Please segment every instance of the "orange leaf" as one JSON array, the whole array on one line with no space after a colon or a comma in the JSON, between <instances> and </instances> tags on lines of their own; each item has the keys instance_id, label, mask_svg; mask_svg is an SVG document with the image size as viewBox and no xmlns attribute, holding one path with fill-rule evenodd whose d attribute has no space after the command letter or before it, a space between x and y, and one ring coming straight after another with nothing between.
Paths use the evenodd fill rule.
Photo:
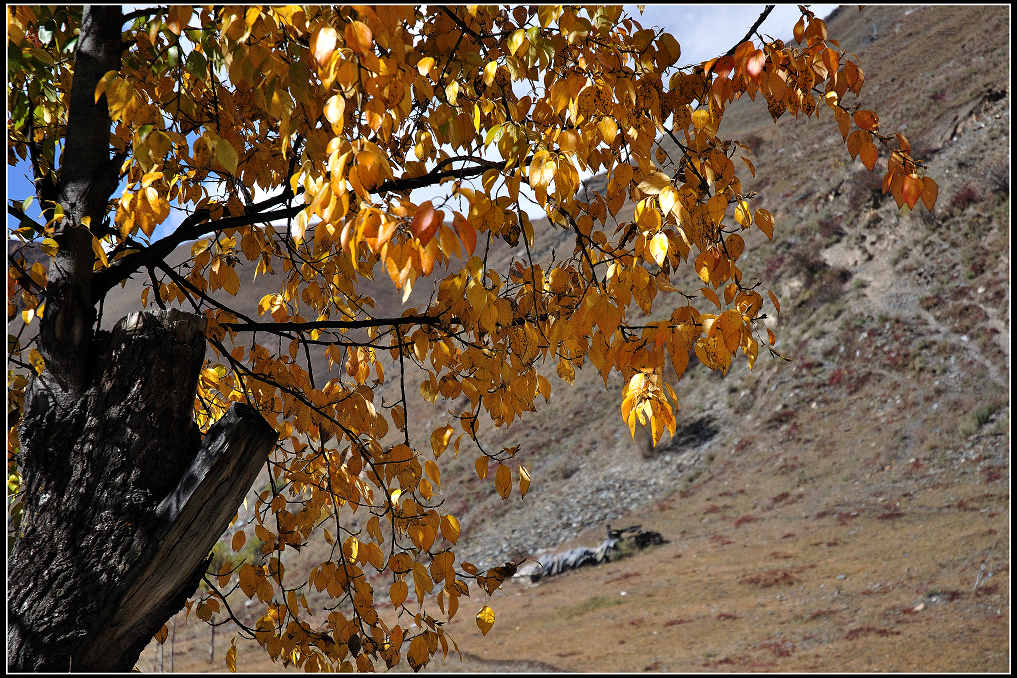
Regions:
<instances>
[{"instance_id":1,"label":"orange leaf","mask_svg":"<svg viewBox=\"0 0 1017 678\"><path fill-rule=\"evenodd\" d=\"M921 179L914 175L908 175L904 177L901 191L903 200L912 210L916 205L922 193L923 187L923 183Z\"/></svg>"},{"instance_id":2,"label":"orange leaf","mask_svg":"<svg viewBox=\"0 0 1017 678\"><path fill-rule=\"evenodd\" d=\"M780 313L780 305L778 299L772 291L768 291L768 294L778 313Z\"/></svg>"},{"instance_id":3,"label":"orange leaf","mask_svg":"<svg viewBox=\"0 0 1017 678\"><path fill-rule=\"evenodd\" d=\"M877 162L878 156L878 152L874 144L870 142L862 145L860 152L860 158L863 164L867 169L872 170Z\"/></svg>"},{"instance_id":4,"label":"orange leaf","mask_svg":"<svg viewBox=\"0 0 1017 678\"><path fill-rule=\"evenodd\" d=\"M859 110L854 113L853 118L858 127L868 131L876 131L879 126L879 120L877 115L873 111L867 110Z\"/></svg>"},{"instance_id":5,"label":"orange leaf","mask_svg":"<svg viewBox=\"0 0 1017 678\"><path fill-rule=\"evenodd\" d=\"M704 294L704 296L716 305L718 309L721 308L721 304L720 300L714 291L706 287L700 289Z\"/></svg>"},{"instance_id":6,"label":"orange leaf","mask_svg":"<svg viewBox=\"0 0 1017 678\"><path fill-rule=\"evenodd\" d=\"M361 54L367 54L371 49L373 36L369 27L361 21L352 21L345 27L344 36L348 47Z\"/></svg>"},{"instance_id":7,"label":"orange leaf","mask_svg":"<svg viewBox=\"0 0 1017 678\"><path fill-rule=\"evenodd\" d=\"M431 201L427 201L419 206L414 215L411 226L412 232L422 245L426 245L434 236L442 222L442 214L433 208Z\"/></svg>"},{"instance_id":8,"label":"orange leaf","mask_svg":"<svg viewBox=\"0 0 1017 678\"><path fill-rule=\"evenodd\" d=\"M847 140L850 130L850 117L844 109L838 106L834 108L835 117L844 140Z\"/></svg>"},{"instance_id":9,"label":"orange leaf","mask_svg":"<svg viewBox=\"0 0 1017 678\"><path fill-rule=\"evenodd\" d=\"M463 243L466 250L467 256L472 256L476 246L477 239L477 235L476 231L462 215L456 212L453 221L453 226Z\"/></svg>"},{"instance_id":10,"label":"orange leaf","mask_svg":"<svg viewBox=\"0 0 1017 678\"><path fill-rule=\"evenodd\" d=\"M793 34L795 41L801 43L805 32L805 17L801 16L796 24L793 29Z\"/></svg>"},{"instance_id":11,"label":"orange leaf","mask_svg":"<svg viewBox=\"0 0 1017 678\"><path fill-rule=\"evenodd\" d=\"M866 136L862 130L856 130L848 135L846 141L847 147L850 154L854 159L858 154L866 141Z\"/></svg>"},{"instance_id":12,"label":"orange leaf","mask_svg":"<svg viewBox=\"0 0 1017 678\"><path fill-rule=\"evenodd\" d=\"M774 222L771 214L766 210L761 208L756 210L755 221L757 227L767 235L768 239L772 240L773 238Z\"/></svg>"},{"instance_id":13,"label":"orange leaf","mask_svg":"<svg viewBox=\"0 0 1017 678\"><path fill-rule=\"evenodd\" d=\"M931 211L932 210L938 196L938 186L935 181L928 177L924 177L922 180L922 189L921 198L926 208Z\"/></svg>"},{"instance_id":14,"label":"orange leaf","mask_svg":"<svg viewBox=\"0 0 1017 678\"><path fill-rule=\"evenodd\" d=\"M390 598L392 601L394 607L398 609L406 599L408 595L408 585L401 579L394 582L390 588Z\"/></svg>"}]
</instances>

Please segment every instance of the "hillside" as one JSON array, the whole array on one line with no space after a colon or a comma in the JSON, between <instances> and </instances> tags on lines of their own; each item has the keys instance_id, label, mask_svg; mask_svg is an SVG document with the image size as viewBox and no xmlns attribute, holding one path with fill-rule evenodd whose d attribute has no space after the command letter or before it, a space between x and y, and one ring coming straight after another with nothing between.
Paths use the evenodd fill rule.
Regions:
<instances>
[{"instance_id":1,"label":"hillside","mask_svg":"<svg viewBox=\"0 0 1017 678\"><path fill-rule=\"evenodd\" d=\"M941 186L935 212L902 210L878 191L878 178L848 157L830 115L815 121L771 120L763 103L746 101L730 110L723 131L753 148L758 179L746 185L777 218L773 242L758 233L748 243L745 277L763 280L781 299L777 346L792 362L761 356L752 372L740 363L724 378L699 366L679 386L679 436L647 459L637 453L619 415L620 377L605 384L590 366L569 386L554 378L550 403L506 430L488 433L491 447L516 444L534 479L528 496L503 502L473 471L474 454L467 451L441 468L448 507L462 519L461 557L484 567L602 539L606 524L636 524L661 532L671 542L615 563L529 583L513 582L493 597L498 622L484 639L473 624L472 610L484 604L476 593L449 628L468 655L431 670L497 671L1005 671L1009 669L1010 555L1010 179L1009 7L849 7L829 18L829 30L866 70L861 102L879 111L883 129L904 132ZM221 672L230 634L216 633L215 663L208 663L208 626L177 616L175 670ZM433 406L411 399L409 412L420 440L447 417L448 402ZM241 641L240 671L282 671L251 644ZM323 542L286 557L287 571L301 572L328 556ZM537 256L571 249L570 238L538 226ZM129 286L104 309L110 323L136 304L139 288ZM388 310L399 307L386 275L372 287ZM243 304L253 308L271 280L243 288ZM153 643L142 656L139 668L152 671L159 652ZM420 284L410 304L429 292Z\"/></svg>"}]
</instances>

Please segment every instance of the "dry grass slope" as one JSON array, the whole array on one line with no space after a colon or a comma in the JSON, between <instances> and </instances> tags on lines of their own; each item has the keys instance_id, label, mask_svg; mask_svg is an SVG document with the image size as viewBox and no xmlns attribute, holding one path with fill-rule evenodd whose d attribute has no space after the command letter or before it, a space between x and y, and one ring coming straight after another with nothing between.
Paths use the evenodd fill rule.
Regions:
<instances>
[{"instance_id":1,"label":"dry grass slope","mask_svg":"<svg viewBox=\"0 0 1017 678\"><path fill-rule=\"evenodd\" d=\"M461 514L468 557L482 564L601 539L604 521L641 524L664 534L671 543L626 560L541 581L535 590L515 583L493 597L498 623L483 640L468 610L448 627L471 653L436 670L716 671L1007 671L1009 658L1009 214L1009 10L1004 7L914 7L843 8L828 23L847 51L857 53L868 77L861 102L878 110L884 129L901 129L925 157L942 190L934 213L904 211L872 192L871 176L846 156L832 120L772 122L758 103L736 107L725 125L756 150L757 180L748 186L777 217L776 240L751 242L746 274L772 285L782 300L779 348L794 359L789 365L761 358L753 374L739 366L725 380L699 368L680 384L680 423L714 429L712 436L687 437L646 460L633 453L616 408L621 384L585 369L571 388L554 381L552 401L541 411L491 436L491 445L517 444L535 479L527 499L503 502L472 474L473 455L465 452L442 471L450 509ZM175 670L220 672L228 638L219 633L215 664L207 664L208 628L179 616ZM418 437L444 421L449 403L410 406ZM297 572L327 557L322 544L288 557L287 570ZM241 671L283 670L242 643ZM570 249L569 239L545 229L536 250ZM153 668L153 647L143 654L141 668ZM254 305L263 290L245 290Z\"/></svg>"}]
</instances>

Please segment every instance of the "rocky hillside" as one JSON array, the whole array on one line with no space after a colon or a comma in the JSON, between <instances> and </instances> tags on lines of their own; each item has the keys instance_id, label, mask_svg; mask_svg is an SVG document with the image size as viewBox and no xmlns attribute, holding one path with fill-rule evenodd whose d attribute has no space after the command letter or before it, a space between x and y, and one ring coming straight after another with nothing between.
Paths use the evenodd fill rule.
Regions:
<instances>
[{"instance_id":1,"label":"rocky hillside","mask_svg":"<svg viewBox=\"0 0 1017 678\"><path fill-rule=\"evenodd\" d=\"M721 130L750 146L758 173L746 186L777 219L772 243L756 232L743 271L777 292L783 306L775 328L788 363L761 355L753 372L741 362L724 378L699 366L679 384L679 434L646 459L636 452L618 413L621 383L586 368L571 387L552 379L552 398L542 410L489 437L491 447L520 444L519 457L534 475L529 495L504 502L472 472L474 455L466 451L442 469L448 509L462 517L461 556L484 567L602 538L605 523L639 522L664 534L672 543L623 561L546 580L539 590L518 586L496 595L497 625L483 640L468 615L450 627L471 655L441 668L540 670L1004 671L1008 668L1010 416L1010 103L1009 7L851 6L828 19L830 34L856 55L867 76L861 102L879 112L882 128L904 132L941 188L934 212L901 210L879 191L879 177L850 160L831 115L814 121L772 120L758 101L735 105ZM216 664L207 664L208 628L179 616L175 669L219 672L228 639L217 633ZM448 402L434 408L420 399L409 406L420 441L447 417ZM572 249L569 237L538 227L537 252ZM323 543L286 560L291 573L327 558ZM240 670L278 670L250 647ZM156 653L150 645L140 667L151 670ZM120 300L106 305L111 318Z\"/></svg>"}]
</instances>

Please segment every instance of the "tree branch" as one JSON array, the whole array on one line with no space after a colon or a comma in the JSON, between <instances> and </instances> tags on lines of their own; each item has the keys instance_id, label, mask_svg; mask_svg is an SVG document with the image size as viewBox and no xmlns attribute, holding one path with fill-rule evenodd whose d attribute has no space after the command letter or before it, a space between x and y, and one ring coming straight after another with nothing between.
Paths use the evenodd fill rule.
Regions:
<instances>
[{"instance_id":1,"label":"tree branch","mask_svg":"<svg viewBox=\"0 0 1017 678\"><path fill-rule=\"evenodd\" d=\"M236 331L268 331L272 332L289 331L305 331L329 329L354 329L374 327L409 325L440 325L440 317L425 315L409 315L396 318L372 318L360 320L346 321L286 322L272 322L222 323L222 327Z\"/></svg>"},{"instance_id":2,"label":"tree branch","mask_svg":"<svg viewBox=\"0 0 1017 678\"><path fill-rule=\"evenodd\" d=\"M389 180L370 190L371 193L378 194L385 192L401 192L429 186L440 182L446 178L471 178L477 176L490 169L503 169L504 164L500 162L474 158L478 165L445 171L437 171L437 168L422 176L416 177Z\"/></svg>"},{"instance_id":3,"label":"tree branch","mask_svg":"<svg viewBox=\"0 0 1017 678\"><path fill-rule=\"evenodd\" d=\"M775 5L766 5L763 11L752 26L747 32L743 38L736 43L726 52L724 56L728 56L733 55L739 45L750 39L751 37L774 9Z\"/></svg>"},{"instance_id":4,"label":"tree branch","mask_svg":"<svg viewBox=\"0 0 1017 678\"><path fill-rule=\"evenodd\" d=\"M210 212L206 209L199 209L185 219L173 233L153 243L149 247L126 256L95 275L93 286L93 303L104 297L107 292L141 268L154 265L168 257L178 245L186 241L195 239L209 233L292 217L304 209L305 205L297 205L269 212L263 212L262 210L286 201L288 190L279 195L252 206L242 215L206 221Z\"/></svg>"},{"instance_id":5,"label":"tree branch","mask_svg":"<svg viewBox=\"0 0 1017 678\"><path fill-rule=\"evenodd\" d=\"M151 16L158 14L164 14L168 12L168 7L158 6L160 7L151 7L134 10L123 15L122 19L122 23L126 23L137 18Z\"/></svg>"}]
</instances>

